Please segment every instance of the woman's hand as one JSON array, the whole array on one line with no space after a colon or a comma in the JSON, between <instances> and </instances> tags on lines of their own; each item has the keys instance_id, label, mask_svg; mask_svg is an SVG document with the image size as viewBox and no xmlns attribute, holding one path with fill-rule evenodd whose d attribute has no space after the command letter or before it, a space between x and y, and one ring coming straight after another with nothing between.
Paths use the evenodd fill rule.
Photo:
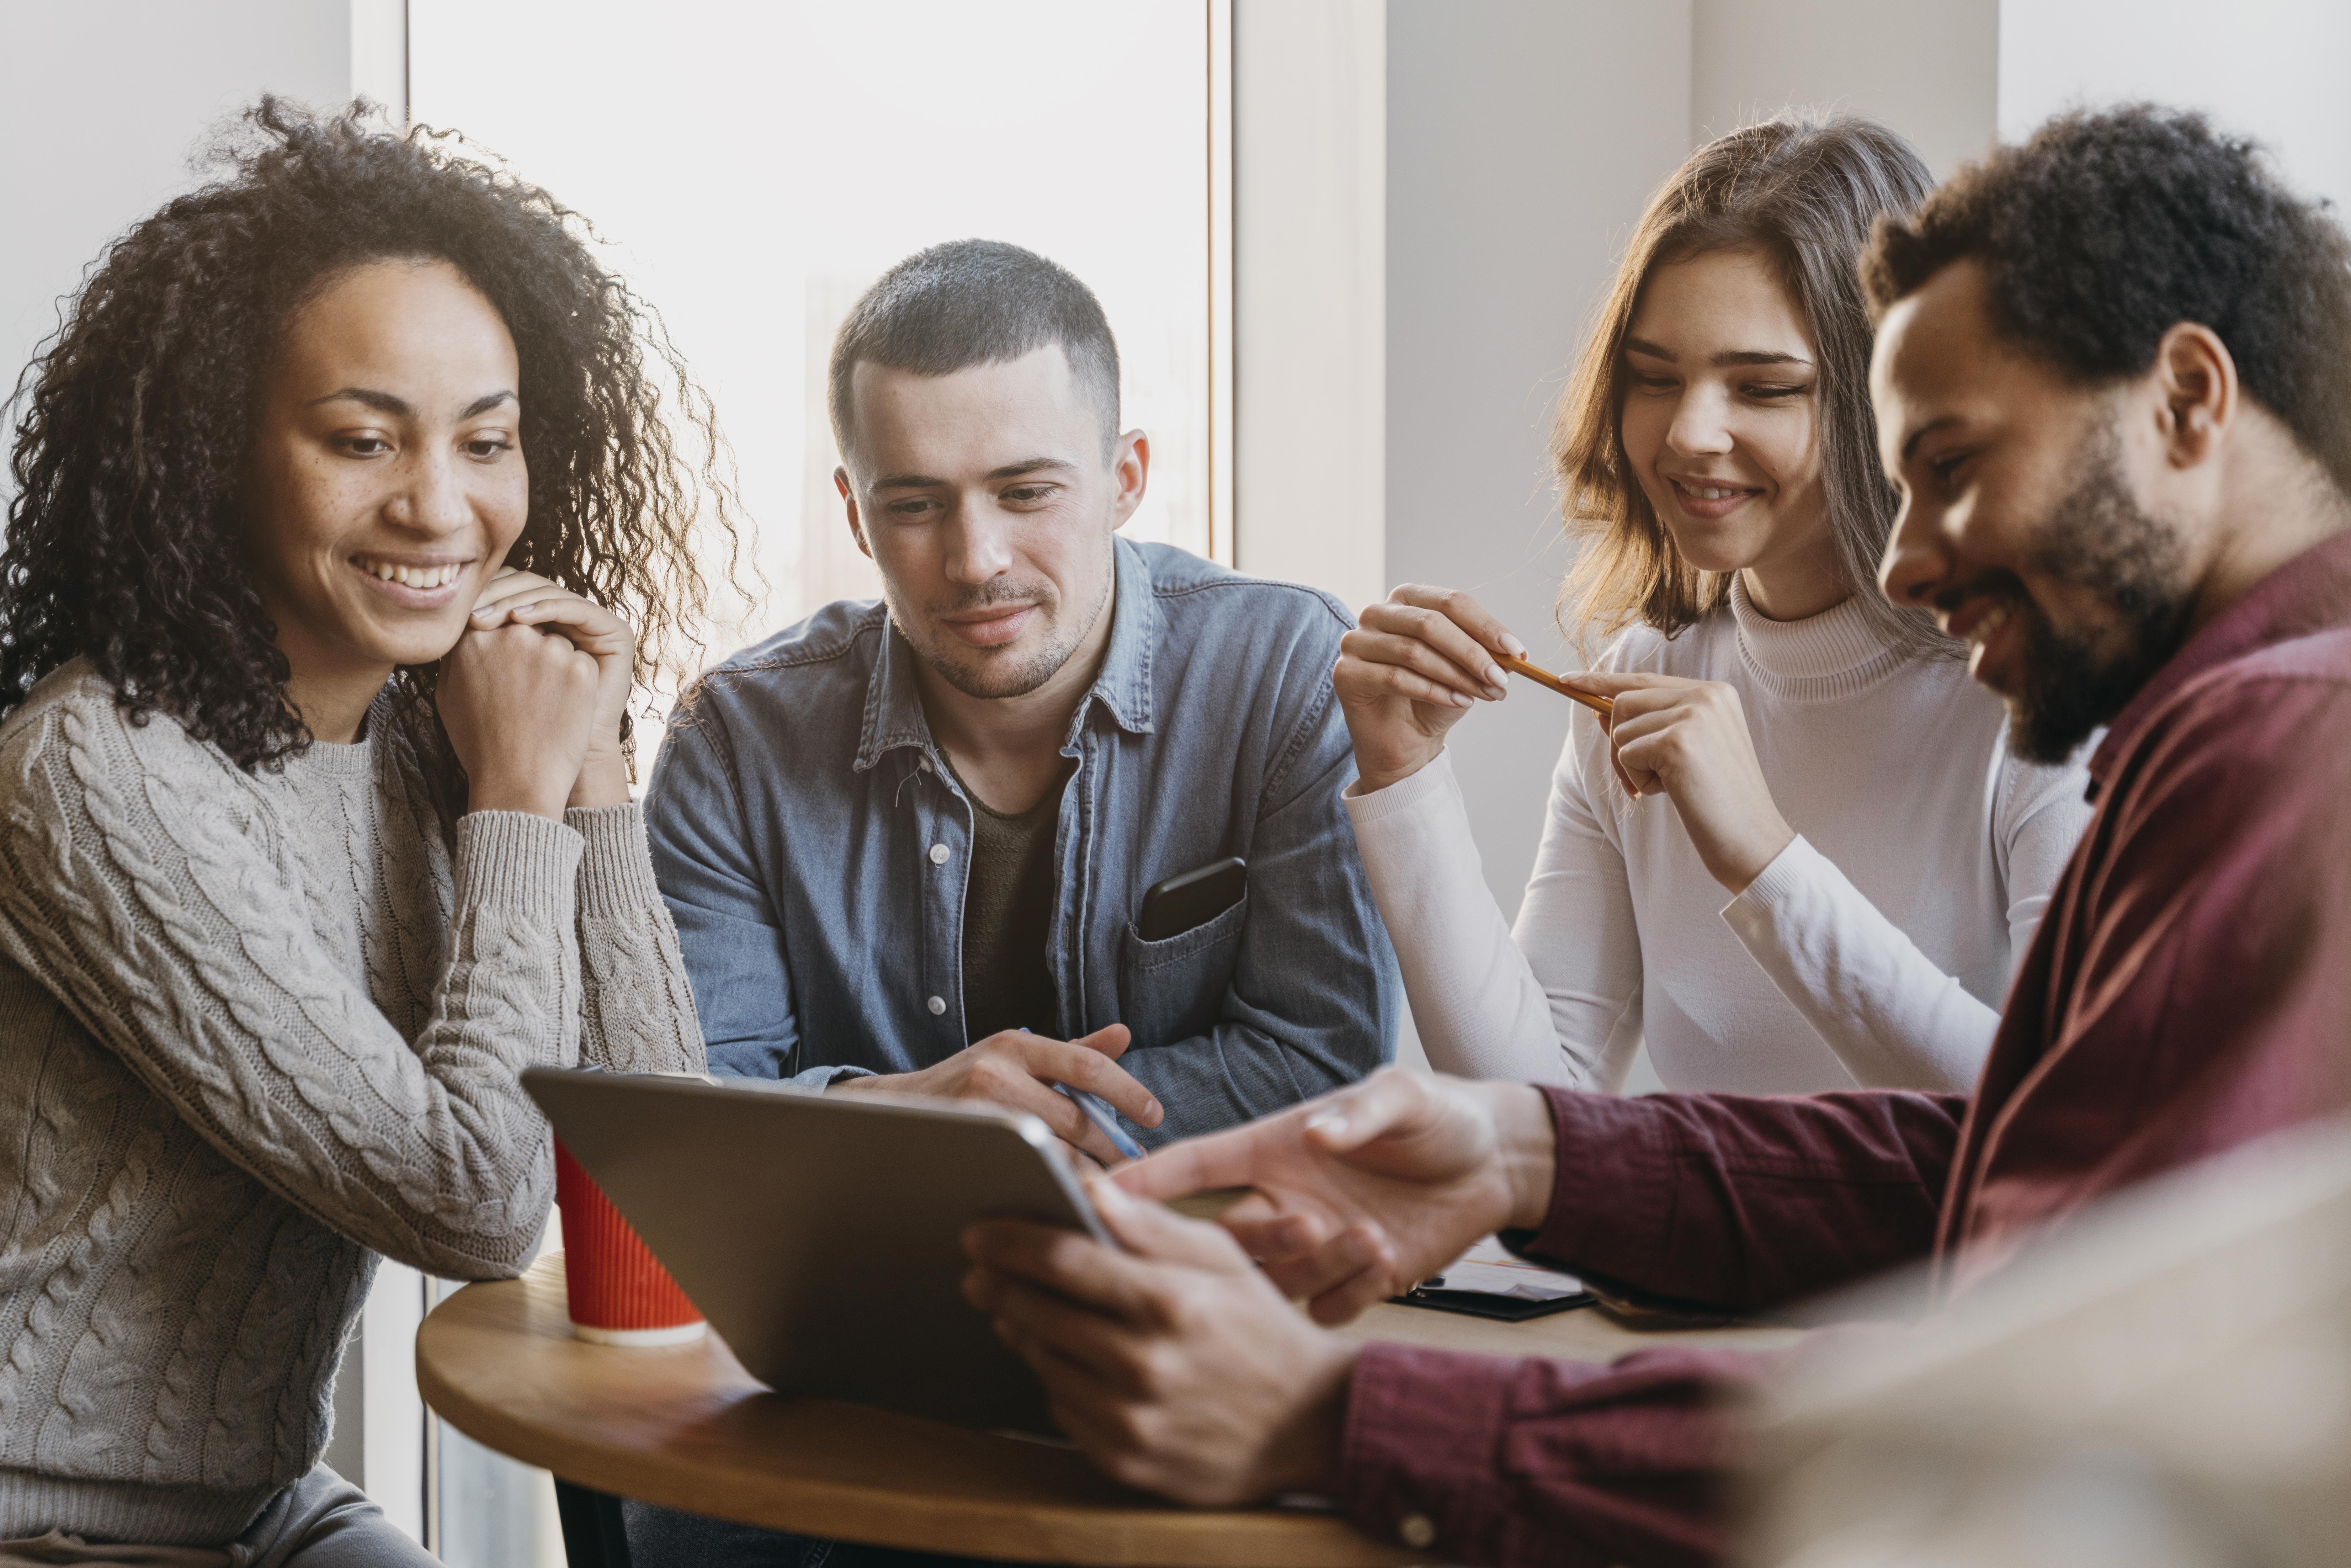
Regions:
<instances>
[{"instance_id":1,"label":"woman's hand","mask_svg":"<svg viewBox=\"0 0 2351 1568\"><path fill-rule=\"evenodd\" d=\"M587 751L566 799L571 808L623 804L629 800L628 768L621 739L621 725L632 690L635 641L632 626L613 612L533 573L507 567L490 580L478 600L469 626L475 633L503 627L534 628L564 640L594 660L597 680Z\"/></svg>"},{"instance_id":2,"label":"woman's hand","mask_svg":"<svg viewBox=\"0 0 2351 1568\"><path fill-rule=\"evenodd\" d=\"M1361 612L1358 628L1343 636L1332 682L1351 733L1364 793L1383 789L1418 771L1442 750L1445 735L1478 698L1498 702L1508 695L1505 672L1492 661L1496 653L1525 657L1525 647L1468 594L1447 589L1405 585Z\"/></svg>"},{"instance_id":3,"label":"woman's hand","mask_svg":"<svg viewBox=\"0 0 2351 1568\"><path fill-rule=\"evenodd\" d=\"M1614 716L1602 718L1617 778L1629 795L1638 797L1662 790L1672 800L1705 869L1734 895L1742 893L1796 836L1771 800L1735 686L1649 674L1578 674L1563 677L1569 685L1613 699Z\"/></svg>"},{"instance_id":4,"label":"woman's hand","mask_svg":"<svg viewBox=\"0 0 2351 1568\"><path fill-rule=\"evenodd\" d=\"M518 810L559 820L580 779L597 712L601 669L597 660L564 638L510 622L489 630L468 629L441 663L436 698L441 721L469 781L467 810Z\"/></svg>"}]
</instances>

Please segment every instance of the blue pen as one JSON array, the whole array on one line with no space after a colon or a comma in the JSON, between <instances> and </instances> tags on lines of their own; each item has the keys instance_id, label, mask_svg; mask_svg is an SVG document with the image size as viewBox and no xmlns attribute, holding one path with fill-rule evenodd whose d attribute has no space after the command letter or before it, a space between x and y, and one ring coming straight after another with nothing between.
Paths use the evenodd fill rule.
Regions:
<instances>
[{"instance_id":1,"label":"blue pen","mask_svg":"<svg viewBox=\"0 0 2351 1568\"><path fill-rule=\"evenodd\" d=\"M1115 1110L1098 1095L1055 1082L1053 1087L1074 1103L1109 1140L1123 1158L1142 1159L1146 1152L1120 1126ZM1022 1032L1030 1032L1024 1025Z\"/></svg>"},{"instance_id":2,"label":"blue pen","mask_svg":"<svg viewBox=\"0 0 2351 1568\"><path fill-rule=\"evenodd\" d=\"M1145 1151L1120 1126L1114 1111L1106 1102L1093 1093L1057 1082L1053 1086L1078 1105L1112 1143L1123 1157L1141 1160Z\"/></svg>"}]
</instances>

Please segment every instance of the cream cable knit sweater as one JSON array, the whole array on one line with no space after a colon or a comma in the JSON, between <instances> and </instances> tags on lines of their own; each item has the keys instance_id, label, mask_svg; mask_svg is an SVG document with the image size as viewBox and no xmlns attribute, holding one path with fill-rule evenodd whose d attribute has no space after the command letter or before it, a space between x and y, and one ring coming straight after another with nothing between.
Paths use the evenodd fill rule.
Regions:
<instances>
[{"instance_id":1,"label":"cream cable knit sweater","mask_svg":"<svg viewBox=\"0 0 2351 1568\"><path fill-rule=\"evenodd\" d=\"M278 775L247 775L164 716L129 726L105 684L78 661L47 678L0 729L0 1540L49 1530L156 1544L220 1544L316 1462L329 1435L330 1380L381 1255L455 1279L511 1276L534 1249L554 1187L547 1127L517 1082L524 1066L590 1061L624 1070L699 1070L704 1055L687 983L633 805L569 813L565 823L505 811L465 816L449 856L413 757L377 721L359 745L317 745Z\"/></svg>"}]
</instances>

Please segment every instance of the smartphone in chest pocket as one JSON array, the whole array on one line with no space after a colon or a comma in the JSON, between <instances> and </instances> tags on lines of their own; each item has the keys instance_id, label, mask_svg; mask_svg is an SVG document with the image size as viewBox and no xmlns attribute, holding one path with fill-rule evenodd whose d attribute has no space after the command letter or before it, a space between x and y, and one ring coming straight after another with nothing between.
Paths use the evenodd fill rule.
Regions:
<instances>
[{"instance_id":1,"label":"smartphone in chest pocket","mask_svg":"<svg viewBox=\"0 0 2351 1568\"><path fill-rule=\"evenodd\" d=\"M1136 934L1145 942L1163 941L1206 925L1239 902L1247 889L1247 863L1239 857L1228 857L1163 880L1147 889L1135 921Z\"/></svg>"}]
</instances>

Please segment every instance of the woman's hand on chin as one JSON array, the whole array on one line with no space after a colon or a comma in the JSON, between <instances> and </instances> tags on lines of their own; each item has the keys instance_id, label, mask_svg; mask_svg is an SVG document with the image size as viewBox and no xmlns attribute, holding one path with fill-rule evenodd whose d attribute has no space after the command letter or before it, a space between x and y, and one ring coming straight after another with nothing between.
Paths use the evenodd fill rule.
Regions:
<instances>
[{"instance_id":1,"label":"woman's hand on chin","mask_svg":"<svg viewBox=\"0 0 2351 1568\"><path fill-rule=\"evenodd\" d=\"M632 686L635 636L631 625L615 612L533 573L506 567L486 584L473 612L469 635L504 628L531 628L562 640L594 660L597 674L592 718L584 757L565 800L572 808L623 804L630 799L628 768L620 729Z\"/></svg>"},{"instance_id":2,"label":"woman's hand on chin","mask_svg":"<svg viewBox=\"0 0 2351 1568\"><path fill-rule=\"evenodd\" d=\"M436 701L442 722L468 779L467 810L519 810L559 820L579 791L601 715L604 662L569 635L553 635L519 618L502 602L488 615L477 611L468 629L441 663Z\"/></svg>"},{"instance_id":3,"label":"woman's hand on chin","mask_svg":"<svg viewBox=\"0 0 2351 1568\"><path fill-rule=\"evenodd\" d=\"M1332 682L1353 742L1362 794L1383 789L1420 770L1443 749L1446 734L1477 700L1500 701L1508 692L1504 672L1493 661L1497 653L1524 654L1522 644L1470 595L1448 589L1405 585L1361 612L1358 628L1343 636Z\"/></svg>"}]
</instances>

